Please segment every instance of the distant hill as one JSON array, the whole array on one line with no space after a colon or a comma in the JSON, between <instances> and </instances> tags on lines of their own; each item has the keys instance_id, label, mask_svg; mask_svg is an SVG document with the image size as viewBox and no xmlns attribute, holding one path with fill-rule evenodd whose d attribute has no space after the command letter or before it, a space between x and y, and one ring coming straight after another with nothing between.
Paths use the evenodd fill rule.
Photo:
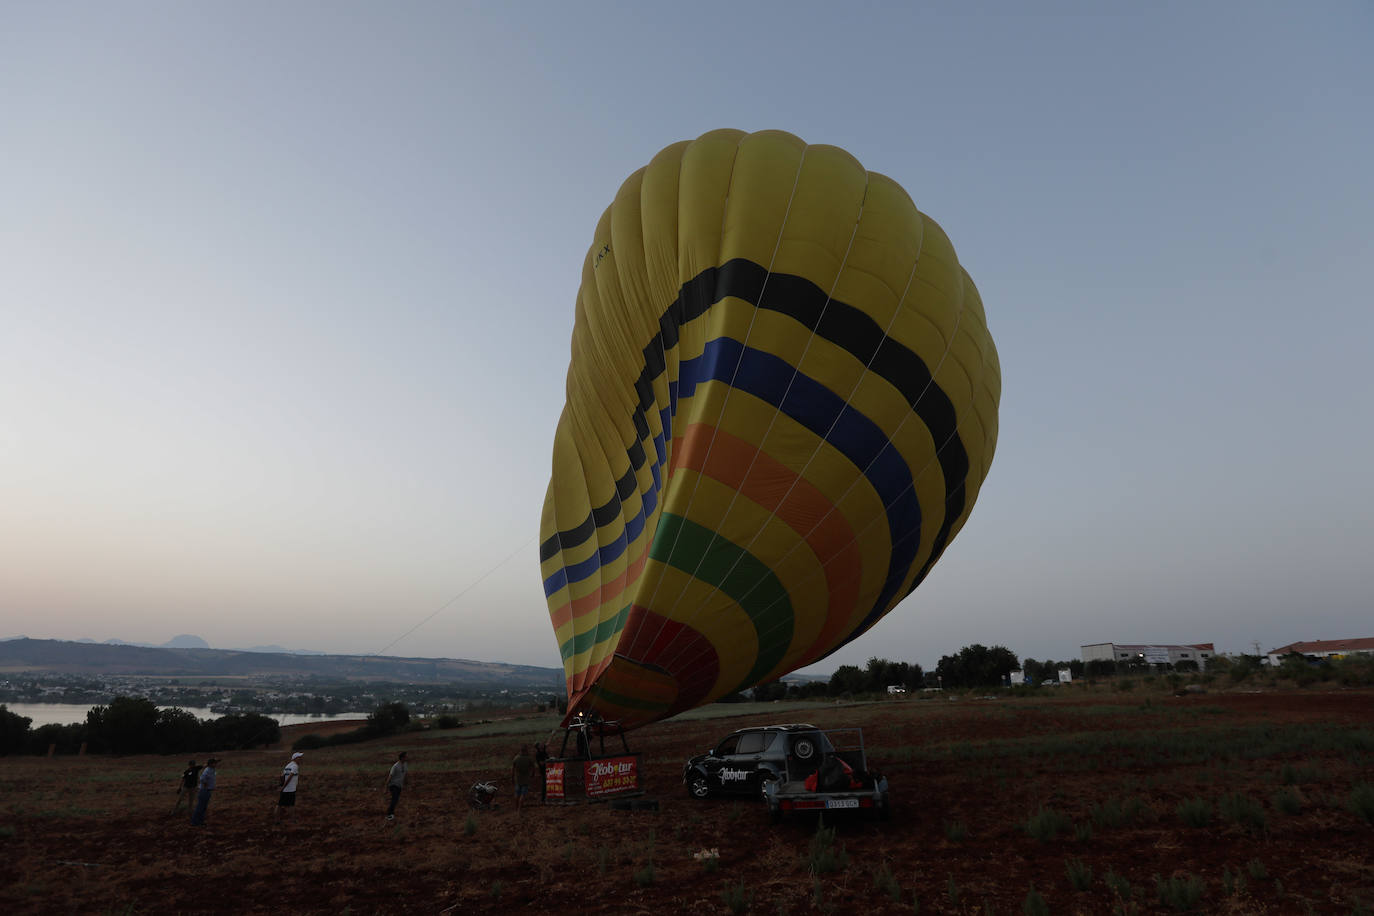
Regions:
<instances>
[{"instance_id":1,"label":"distant hill","mask_svg":"<svg viewBox=\"0 0 1374 916\"><path fill-rule=\"evenodd\" d=\"M0 642L0 673L39 672L87 675L107 674L197 677L236 675L315 676L327 678L421 683L438 682L503 689L531 686L551 689L563 684L563 669L444 658L414 658L350 655L308 655L201 648L176 648L20 638Z\"/></svg>"},{"instance_id":2,"label":"distant hill","mask_svg":"<svg viewBox=\"0 0 1374 916\"><path fill-rule=\"evenodd\" d=\"M198 636L186 634L182 634L174 637L162 646L166 648L196 648L207 649L211 647L205 640Z\"/></svg>"}]
</instances>

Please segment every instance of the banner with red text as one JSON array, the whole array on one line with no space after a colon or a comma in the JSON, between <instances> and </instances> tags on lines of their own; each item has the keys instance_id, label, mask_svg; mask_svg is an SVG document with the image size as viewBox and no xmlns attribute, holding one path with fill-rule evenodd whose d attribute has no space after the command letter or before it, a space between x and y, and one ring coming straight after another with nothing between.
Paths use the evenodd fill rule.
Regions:
<instances>
[{"instance_id":1,"label":"banner with red text","mask_svg":"<svg viewBox=\"0 0 1374 916\"><path fill-rule=\"evenodd\" d=\"M545 772L545 790L546 799L564 799L564 761L546 763Z\"/></svg>"},{"instance_id":2,"label":"banner with red text","mask_svg":"<svg viewBox=\"0 0 1374 916\"><path fill-rule=\"evenodd\" d=\"M604 758L586 761L584 765L586 793L589 799L639 791L639 754Z\"/></svg>"}]
</instances>

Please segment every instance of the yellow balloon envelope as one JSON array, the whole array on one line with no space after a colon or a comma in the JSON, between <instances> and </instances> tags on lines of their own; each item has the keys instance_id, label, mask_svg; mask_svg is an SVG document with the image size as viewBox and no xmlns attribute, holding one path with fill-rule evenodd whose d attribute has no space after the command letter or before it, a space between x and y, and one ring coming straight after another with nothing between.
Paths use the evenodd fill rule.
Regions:
<instances>
[{"instance_id":1,"label":"yellow balloon envelope","mask_svg":"<svg viewBox=\"0 0 1374 916\"><path fill-rule=\"evenodd\" d=\"M918 586L969 515L995 450L1001 372L978 293L943 232L897 184L834 146L809 145L787 133L722 130L670 146L626 180L597 225L578 294L565 406L556 429L552 471L541 522L541 573L569 690L569 713L590 712L635 728L816 663L872 626Z\"/></svg>"}]
</instances>

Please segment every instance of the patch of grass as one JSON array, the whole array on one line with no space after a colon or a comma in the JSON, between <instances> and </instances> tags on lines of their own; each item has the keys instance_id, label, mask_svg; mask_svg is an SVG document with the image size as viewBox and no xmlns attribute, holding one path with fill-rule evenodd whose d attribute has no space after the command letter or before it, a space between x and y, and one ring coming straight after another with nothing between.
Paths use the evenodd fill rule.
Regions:
<instances>
[{"instance_id":1,"label":"patch of grass","mask_svg":"<svg viewBox=\"0 0 1374 916\"><path fill-rule=\"evenodd\" d=\"M1374 824L1374 784L1366 783L1358 783L1353 787L1349 797L1349 808L1356 816L1367 823Z\"/></svg>"},{"instance_id":2,"label":"patch of grass","mask_svg":"<svg viewBox=\"0 0 1374 916\"><path fill-rule=\"evenodd\" d=\"M473 814L469 813L466 818L463 824L462 831L465 836L471 836L476 833L478 825L477 819Z\"/></svg>"},{"instance_id":3,"label":"patch of grass","mask_svg":"<svg viewBox=\"0 0 1374 916\"><path fill-rule=\"evenodd\" d=\"M609 866L611 854L609 848L603 846L597 848L597 864L598 874L602 876L606 875Z\"/></svg>"},{"instance_id":4,"label":"patch of grass","mask_svg":"<svg viewBox=\"0 0 1374 916\"><path fill-rule=\"evenodd\" d=\"M1110 866L1104 878L1104 883L1109 889L1123 904L1131 901L1133 890L1131 884L1125 877L1116 873Z\"/></svg>"},{"instance_id":5,"label":"patch of grass","mask_svg":"<svg viewBox=\"0 0 1374 916\"><path fill-rule=\"evenodd\" d=\"M498 879L492 882L489 887L489 896L494 900L499 900L504 892L504 883Z\"/></svg>"},{"instance_id":6,"label":"patch of grass","mask_svg":"<svg viewBox=\"0 0 1374 916\"><path fill-rule=\"evenodd\" d=\"M1227 896L1243 896L1247 888L1247 883L1244 875L1239 871L1232 873L1229 868L1223 867L1222 882L1224 891Z\"/></svg>"},{"instance_id":7,"label":"patch of grass","mask_svg":"<svg viewBox=\"0 0 1374 916\"><path fill-rule=\"evenodd\" d=\"M1261 880L1267 877L1267 869L1263 861L1256 859L1252 859L1247 863L1246 870L1250 878L1254 880Z\"/></svg>"},{"instance_id":8,"label":"patch of grass","mask_svg":"<svg viewBox=\"0 0 1374 916\"><path fill-rule=\"evenodd\" d=\"M1156 874L1155 878L1157 895L1160 904L1180 912L1193 910L1201 900L1205 891L1205 881L1199 876L1190 874L1180 876L1176 875L1165 880Z\"/></svg>"},{"instance_id":9,"label":"patch of grass","mask_svg":"<svg viewBox=\"0 0 1374 916\"><path fill-rule=\"evenodd\" d=\"M961 821L953 821L946 824L945 830L945 834L948 840L952 842L961 842L967 838L968 834L966 826Z\"/></svg>"},{"instance_id":10,"label":"patch of grass","mask_svg":"<svg viewBox=\"0 0 1374 916\"><path fill-rule=\"evenodd\" d=\"M1049 909L1047 904L1042 895L1031 885L1028 893L1022 905L1022 912L1028 916L1049 916Z\"/></svg>"},{"instance_id":11,"label":"patch of grass","mask_svg":"<svg viewBox=\"0 0 1374 916\"><path fill-rule=\"evenodd\" d=\"M5 825L0 827L0 838L6 839L13 838L16 834L16 830L13 826Z\"/></svg>"},{"instance_id":12,"label":"patch of grass","mask_svg":"<svg viewBox=\"0 0 1374 916\"><path fill-rule=\"evenodd\" d=\"M1273 807L1284 814L1289 815L1296 815L1302 812L1303 804L1302 798L1298 792L1290 787L1286 787L1274 793L1272 800Z\"/></svg>"},{"instance_id":13,"label":"patch of grass","mask_svg":"<svg viewBox=\"0 0 1374 916\"><path fill-rule=\"evenodd\" d=\"M656 877L655 867L651 860L643 867L635 871L633 876L636 884L642 887L648 887L654 884Z\"/></svg>"},{"instance_id":14,"label":"patch of grass","mask_svg":"<svg viewBox=\"0 0 1374 916\"><path fill-rule=\"evenodd\" d=\"M749 910L753 902L753 893L742 878L738 885L727 885L722 891L721 897L727 909L736 916Z\"/></svg>"},{"instance_id":15,"label":"patch of grass","mask_svg":"<svg viewBox=\"0 0 1374 916\"><path fill-rule=\"evenodd\" d=\"M899 883L889 868L888 863L884 860L874 874L874 882L875 888L895 902L900 902L902 891Z\"/></svg>"},{"instance_id":16,"label":"patch of grass","mask_svg":"<svg viewBox=\"0 0 1374 916\"><path fill-rule=\"evenodd\" d=\"M1060 832L1064 832L1072 827L1072 823L1068 816L1057 810L1049 807L1041 806L1025 823L1024 828L1031 837L1044 842L1054 839Z\"/></svg>"},{"instance_id":17,"label":"patch of grass","mask_svg":"<svg viewBox=\"0 0 1374 916\"><path fill-rule=\"evenodd\" d=\"M810 841L808 859L808 869L813 876L843 871L850 861L843 845L835 846L835 828L826 828L822 819L818 823L817 830Z\"/></svg>"},{"instance_id":18,"label":"patch of grass","mask_svg":"<svg viewBox=\"0 0 1374 916\"><path fill-rule=\"evenodd\" d=\"M1280 781L1285 785L1295 785L1322 782L1329 780L1329 775L1317 765L1295 765L1287 762L1280 770Z\"/></svg>"},{"instance_id":19,"label":"patch of grass","mask_svg":"<svg viewBox=\"0 0 1374 916\"><path fill-rule=\"evenodd\" d=\"M959 886L955 881L952 875L949 875L947 879L946 892L946 896L952 906L958 905L962 896L962 892Z\"/></svg>"},{"instance_id":20,"label":"patch of grass","mask_svg":"<svg viewBox=\"0 0 1374 916\"><path fill-rule=\"evenodd\" d=\"M1066 861L1066 874L1073 891L1084 892L1089 890L1092 882L1092 869L1079 858L1071 858Z\"/></svg>"},{"instance_id":21,"label":"patch of grass","mask_svg":"<svg viewBox=\"0 0 1374 916\"><path fill-rule=\"evenodd\" d=\"M1144 803L1139 797L1133 796L1122 798L1113 796L1093 805L1090 810L1090 817L1094 825L1099 829L1108 829L1126 826L1139 819L1144 809Z\"/></svg>"},{"instance_id":22,"label":"patch of grass","mask_svg":"<svg viewBox=\"0 0 1374 916\"><path fill-rule=\"evenodd\" d=\"M1213 813L1212 805L1207 799L1194 797L1180 802L1176 808L1176 812L1180 820L1186 825L1199 828L1206 827L1211 821Z\"/></svg>"},{"instance_id":23,"label":"patch of grass","mask_svg":"<svg viewBox=\"0 0 1374 916\"><path fill-rule=\"evenodd\" d=\"M1263 807L1256 800L1240 793L1229 793L1221 798L1217 806L1222 818L1243 828L1261 833L1266 827L1266 817Z\"/></svg>"},{"instance_id":24,"label":"patch of grass","mask_svg":"<svg viewBox=\"0 0 1374 916\"><path fill-rule=\"evenodd\" d=\"M1093 836L1093 827L1092 823L1087 821L1075 824L1074 833L1075 831L1075 840L1081 843L1087 843L1091 841Z\"/></svg>"}]
</instances>

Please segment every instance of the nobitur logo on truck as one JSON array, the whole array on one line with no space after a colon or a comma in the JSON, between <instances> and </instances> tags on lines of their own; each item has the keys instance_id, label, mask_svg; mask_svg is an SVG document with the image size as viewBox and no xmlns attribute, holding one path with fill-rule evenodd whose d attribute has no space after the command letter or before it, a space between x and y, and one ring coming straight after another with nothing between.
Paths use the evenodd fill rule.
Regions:
<instances>
[{"instance_id":1,"label":"nobitur logo on truck","mask_svg":"<svg viewBox=\"0 0 1374 916\"><path fill-rule=\"evenodd\" d=\"M585 776L586 792L589 797L597 797L638 790L638 760L637 755L601 759L585 763Z\"/></svg>"}]
</instances>

